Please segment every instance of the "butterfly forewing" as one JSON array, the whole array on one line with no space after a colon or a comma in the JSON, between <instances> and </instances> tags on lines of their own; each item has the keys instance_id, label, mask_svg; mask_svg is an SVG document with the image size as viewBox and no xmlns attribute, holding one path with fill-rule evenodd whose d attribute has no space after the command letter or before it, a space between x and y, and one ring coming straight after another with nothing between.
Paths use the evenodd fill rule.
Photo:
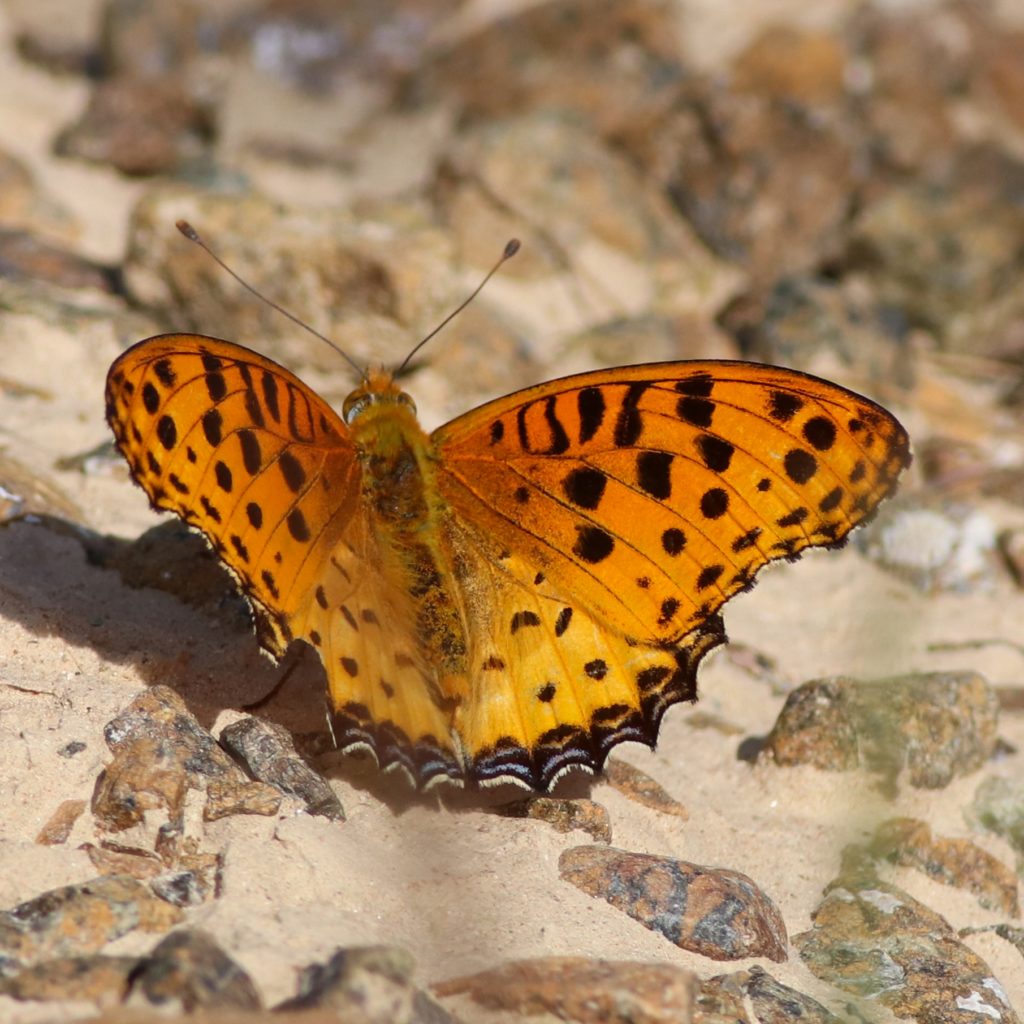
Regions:
<instances>
[{"instance_id":1,"label":"butterfly forewing","mask_svg":"<svg viewBox=\"0 0 1024 1024\"><path fill-rule=\"evenodd\" d=\"M266 646L280 656L314 592L316 579L358 506L359 470L345 426L331 408L286 370L246 349L219 340L188 335L169 335L145 341L125 352L112 366L107 383L107 415L119 446L135 477L156 507L176 512L185 522L201 530L250 596L266 614Z\"/></svg>"},{"instance_id":2,"label":"butterfly forewing","mask_svg":"<svg viewBox=\"0 0 1024 1024\"><path fill-rule=\"evenodd\" d=\"M731 595L751 584L757 571L771 559L793 557L809 545L835 546L891 492L910 455L906 433L888 411L837 385L796 372L751 363L657 363L590 373L547 383L485 405L439 429L432 437L440 454L439 489L460 517L523 558L530 584L571 595L608 628L645 643L674 643L714 614Z\"/></svg>"}]
</instances>

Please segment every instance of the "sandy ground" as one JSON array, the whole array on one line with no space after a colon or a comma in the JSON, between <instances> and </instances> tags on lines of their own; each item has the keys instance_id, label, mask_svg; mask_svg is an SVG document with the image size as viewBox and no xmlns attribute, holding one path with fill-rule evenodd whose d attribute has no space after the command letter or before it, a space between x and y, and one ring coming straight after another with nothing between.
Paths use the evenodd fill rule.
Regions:
<instances>
[{"instance_id":1,"label":"sandy ground","mask_svg":"<svg viewBox=\"0 0 1024 1024\"><path fill-rule=\"evenodd\" d=\"M687 822L636 805L601 781L571 780L566 792L587 793L609 809L615 846L733 868L751 875L780 906L791 935L805 928L844 847L893 814L921 816L941 835L969 835L963 812L983 774L1022 772L1020 752L937 793L902 788L896 800L884 799L868 776L752 766L736 758L740 741L767 733L782 703L782 689L831 673L870 677L958 668L977 669L996 685L1019 685L1024 655L1007 641L1020 640L1021 595L1003 574L970 593L924 595L868 562L853 546L765 571L755 591L730 603L725 615L733 647L715 652L702 667L700 710L738 728L735 734L691 725L691 711L679 707L667 714L657 752L626 746L619 755L651 774L690 809ZM209 845L226 850L223 897L189 913L191 922L209 930L255 978L268 1005L293 993L296 967L325 957L338 946L379 942L404 945L414 953L425 983L493 966L512 958L552 954L659 960L688 966L705 976L733 968L681 952L618 912L557 880L558 855L587 837L558 834L544 823L496 818L476 798L408 803L399 782L382 780L363 764L340 763L331 779L349 815L344 825L305 816L273 818L231 817L208 827ZM130 590L115 573L89 566L79 539L36 523L19 521L0 530L0 767L4 781L0 833L0 908L96 873L78 844L93 839L87 813L64 846L40 847L33 838L62 799L87 797L108 756L102 728L143 686L162 681L181 691L204 724L217 730L275 684L276 672L257 652L254 638L154 590ZM113 325L114 299L82 292L69 319L5 312L0 377L31 390L16 397L0 393L0 448L54 481L82 511L80 522L99 532L132 538L158 521L121 466L86 474L54 468L57 461L89 450L107 439L101 404L105 372L127 341ZM42 186L71 211L82 253L111 261L121 256L129 210L143 187L112 172L52 158L48 149L52 133L85 102L85 84L53 78L16 60L0 13L0 146L26 161ZM958 927L999 921L964 892L942 886L911 870L887 869L893 879ZM270 711L302 728L317 728L321 704L315 671L299 673L275 699ZM1018 1008L1024 1008L1024 976L1019 953L990 935L966 940L990 965ZM796 957L769 969L774 976L838 1009L847 999L819 984ZM0 1017L13 1023L50 1019L46 1007L0 1000ZM1024 749L1024 717L1004 715L1001 735L1014 750ZM1022 513L994 502L984 508L1000 526L1022 523ZM107 949L111 953L144 951L153 937L133 933ZM974 840L1010 865L1015 857L1001 840L974 834ZM774 660L774 679L748 669L750 650ZM1002 642L956 651L931 649L936 642ZM74 739L86 748L70 760L57 752ZM917 413L898 409L913 432Z\"/></svg>"}]
</instances>

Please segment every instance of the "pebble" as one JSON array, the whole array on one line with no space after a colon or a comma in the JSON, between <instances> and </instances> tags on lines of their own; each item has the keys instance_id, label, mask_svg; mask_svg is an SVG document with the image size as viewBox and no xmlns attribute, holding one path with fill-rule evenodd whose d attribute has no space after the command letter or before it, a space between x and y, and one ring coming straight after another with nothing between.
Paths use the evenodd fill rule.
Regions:
<instances>
[{"instance_id":1,"label":"pebble","mask_svg":"<svg viewBox=\"0 0 1024 1024\"><path fill-rule=\"evenodd\" d=\"M53 813L37 835L34 841L42 845L59 845L66 842L75 824L84 811L87 805L86 800L76 799L68 799L63 801Z\"/></svg>"},{"instance_id":2,"label":"pebble","mask_svg":"<svg viewBox=\"0 0 1024 1024\"><path fill-rule=\"evenodd\" d=\"M1017 875L1013 870L969 839L935 836L926 822L911 818L895 818L881 824L867 847L871 855L899 865L913 867L944 884L964 889L974 894L981 906L1016 918L1020 916Z\"/></svg>"},{"instance_id":3,"label":"pebble","mask_svg":"<svg viewBox=\"0 0 1024 1024\"><path fill-rule=\"evenodd\" d=\"M611 756L605 763L603 778L605 782L631 800L652 809L688 821L689 814L685 806L674 798L652 777L629 763Z\"/></svg>"},{"instance_id":4,"label":"pebble","mask_svg":"<svg viewBox=\"0 0 1024 1024\"><path fill-rule=\"evenodd\" d=\"M553 956L507 962L496 968L435 984L432 991L440 997L466 996L480 1007L533 1017L542 1013L576 1024L684 1024L692 1020L699 983L694 973L672 964Z\"/></svg>"},{"instance_id":5,"label":"pebble","mask_svg":"<svg viewBox=\"0 0 1024 1024\"><path fill-rule=\"evenodd\" d=\"M0 993L21 1001L55 1002L76 1001L90 1002L101 1008L114 1006L120 1003L127 991L129 976L139 963L138 958L94 954L51 958L30 966L9 978L0 977Z\"/></svg>"},{"instance_id":6,"label":"pebble","mask_svg":"<svg viewBox=\"0 0 1024 1024\"><path fill-rule=\"evenodd\" d=\"M322 816L335 821L345 821L345 812L337 796L325 778L311 768L296 750L291 734L279 724L248 716L224 728L220 735L220 743L235 756L257 780L301 801L309 814Z\"/></svg>"},{"instance_id":7,"label":"pebble","mask_svg":"<svg viewBox=\"0 0 1024 1024\"><path fill-rule=\"evenodd\" d=\"M586 846L566 849L559 858L559 875L593 897L601 898L681 948L720 961L761 955L779 963L787 959L787 933L779 910L748 876L730 869L706 867L666 857L597 846Z\"/></svg>"},{"instance_id":8,"label":"pebble","mask_svg":"<svg viewBox=\"0 0 1024 1024\"><path fill-rule=\"evenodd\" d=\"M820 979L857 998L882 1006L898 1017L928 1024L965 1021L997 1021L1003 1024L1020 1024L1003 988L986 963L959 939L946 920L899 888L879 880L869 869L836 878L812 915L813 928L792 938L806 966Z\"/></svg>"},{"instance_id":9,"label":"pebble","mask_svg":"<svg viewBox=\"0 0 1024 1024\"><path fill-rule=\"evenodd\" d=\"M276 1007L275 1012L327 1010L349 1024L458 1024L452 1017L425 992L415 986L412 980L415 964L411 955L403 949L381 946L367 946L337 950L327 962L307 967L300 976L297 995Z\"/></svg>"},{"instance_id":10,"label":"pebble","mask_svg":"<svg viewBox=\"0 0 1024 1024\"><path fill-rule=\"evenodd\" d=\"M1019 779L1000 776L990 776L979 784L968 812L970 818L978 827L996 834L1007 840L1018 855L1024 857L1024 783Z\"/></svg>"},{"instance_id":11,"label":"pebble","mask_svg":"<svg viewBox=\"0 0 1024 1024\"><path fill-rule=\"evenodd\" d=\"M97 952L110 942L135 929L158 932L166 931L181 919L181 911L156 897L148 887L135 879L123 876L108 876L49 891L0 914L0 959L22 965L29 965L48 958L74 956Z\"/></svg>"},{"instance_id":12,"label":"pebble","mask_svg":"<svg viewBox=\"0 0 1024 1024\"><path fill-rule=\"evenodd\" d=\"M126 1005L136 1007L148 1005L160 1007L163 1013L190 1014L198 1010L258 1010L261 1006L261 999L251 978L236 962L227 955L210 935L198 929L187 928L175 931L162 940L138 965L131 976Z\"/></svg>"},{"instance_id":13,"label":"pebble","mask_svg":"<svg viewBox=\"0 0 1024 1024\"><path fill-rule=\"evenodd\" d=\"M588 799L567 799L537 796L502 805L498 810L502 816L533 819L548 822L557 832L566 833L575 830L587 832L598 842L609 844L612 838L611 816L603 805Z\"/></svg>"},{"instance_id":14,"label":"pebble","mask_svg":"<svg viewBox=\"0 0 1024 1024\"><path fill-rule=\"evenodd\" d=\"M860 766L880 775L885 785L892 788L903 770L911 787L938 789L947 786L953 779L979 769L992 755L997 741L998 699L984 677L970 671L919 674L868 682L842 677L807 682L790 693L765 743L762 754L782 766L809 764L825 771L845 771Z\"/></svg>"},{"instance_id":15,"label":"pebble","mask_svg":"<svg viewBox=\"0 0 1024 1024\"><path fill-rule=\"evenodd\" d=\"M746 971L712 977L701 982L697 1003L696 1024L791 1024L794 1020L804 1024L841 1024L842 1019L830 1012L818 1001L794 989L779 982L757 965Z\"/></svg>"}]
</instances>

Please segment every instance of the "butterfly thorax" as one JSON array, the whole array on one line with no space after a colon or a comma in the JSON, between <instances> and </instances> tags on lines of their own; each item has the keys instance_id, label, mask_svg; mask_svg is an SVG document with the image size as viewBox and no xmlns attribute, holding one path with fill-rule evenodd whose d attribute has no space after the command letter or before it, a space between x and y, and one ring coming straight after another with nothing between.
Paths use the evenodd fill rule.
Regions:
<instances>
[{"instance_id":1,"label":"butterfly thorax","mask_svg":"<svg viewBox=\"0 0 1024 1024\"><path fill-rule=\"evenodd\" d=\"M462 674L466 649L464 621L453 585L458 573L450 543L449 511L438 492L432 444L417 420L414 405L386 373L371 376L345 403L348 421L362 470L362 497L374 543L384 570L397 590L412 599L415 621L409 625L428 663L443 666L447 673Z\"/></svg>"}]
</instances>

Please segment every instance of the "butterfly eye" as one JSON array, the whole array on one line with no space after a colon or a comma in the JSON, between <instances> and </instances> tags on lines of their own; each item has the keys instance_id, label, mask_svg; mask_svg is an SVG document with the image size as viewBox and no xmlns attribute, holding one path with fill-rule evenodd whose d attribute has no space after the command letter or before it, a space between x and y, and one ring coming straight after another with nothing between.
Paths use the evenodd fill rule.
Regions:
<instances>
[{"instance_id":1,"label":"butterfly eye","mask_svg":"<svg viewBox=\"0 0 1024 1024\"><path fill-rule=\"evenodd\" d=\"M409 395L404 392L400 392L397 397L398 404L404 405L415 415L417 412L417 408L413 399Z\"/></svg>"},{"instance_id":2,"label":"butterfly eye","mask_svg":"<svg viewBox=\"0 0 1024 1024\"><path fill-rule=\"evenodd\" d=\"M374 397L364 390L360 389L348 395L343 404L342 409L343 418L346 424L351 424L369 405L373 404Z\"/></svg>"}]
</instances>

